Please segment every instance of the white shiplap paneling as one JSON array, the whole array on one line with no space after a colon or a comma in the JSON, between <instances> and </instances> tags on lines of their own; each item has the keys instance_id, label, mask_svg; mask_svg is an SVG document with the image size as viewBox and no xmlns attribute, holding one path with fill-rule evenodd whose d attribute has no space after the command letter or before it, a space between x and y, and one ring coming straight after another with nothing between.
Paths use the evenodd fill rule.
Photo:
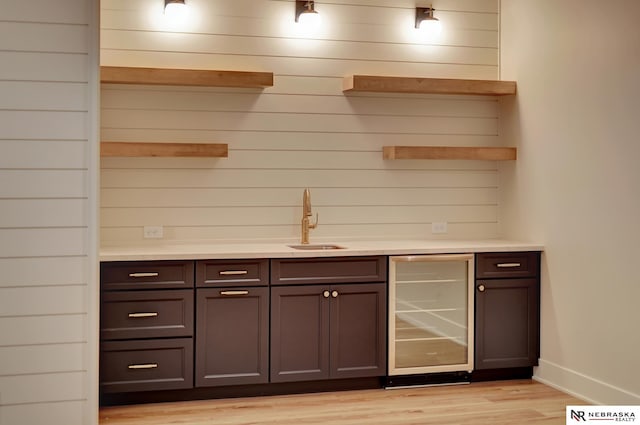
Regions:
<instances>
[{"instance_id":1,"label":"white shiplap paneling","mask_svg":"<svg viewBox=\"0 0 640 425\"><path fill-rule=\"evenodd\" d=\"M78 24L58 23L9 22L4 22L0 21L0 50L27 51L50 52L62 52L66 54L74 53L83 55L87 53L88 49L88 29L87 25Z\"/></svg>"},{"instance_id":2,"label":"white shiplap paneling","mask_svg":"<svg viewBox=\"0 0 640 425\"><path fill-rule=\"evenodd\" d=\"M91 0L65 0L57 1L30 0L17 2L3 2L0 17L0 163L0 311L0 424L96 425L97 388L94 377L97 372L97 355L90 340L97 339L95 302L97 290L95 275L96 253L92 246L95 241L91 227L95 222L92 203L97 203L93 181L97 174L91 156L97 153L95 135L97 68L94 44L97 20L92 15L98 2Z\"/></svg>"},{"instance_id":3,"label":"white shiplap paneling","mask_svg":"<svg viewBox=\"0 0 640 425\"><path fill-rule=\"evenodd\" d=\"M86 170L70 169L26 168L13 168L21 161L32 163L33 159L29 158L21 158L14 164L9 164L11 168L0 169L0 198L54 198L87 197L87 186L85 180L87 174ZM51 158L57 158L59 154L55 149L57 144L51 144L45 151L51 150ZM84 152L85 147L80 144L76 144L80 152ZM12 152L7 155L14 156L16 152ZM1 143L0 146L10 146ZM42 166L47 166L46 161ZM21 182L17 186L15 182ZM45 155L40 161L47 157Z\"/></svg>"},{"instance_id":4,"label":"white shiplap paneling","mask_svg":"<svg viewBox=\"0 0 640 425\"><path fill-rule=\"evenodd\" d=\"M0 423L5 424L54 424L77 425L82 425L86 424L86 417L83 413L85 402L81 400L77 401L54 402L7 405L0 409Z\"/></svg>"},{"instance_id":5,"label":"white shiplap paneling","mask_svg":"<svg viewBox=\"0 0 640 425\"><path fill-rule=\"evenodd\" d=\"M8 376L0 377L0 391L3 395L3 403L7 405L30 403L44 403L52 401L60 401L60 402L81 400L85 397L83 387L84 371L75 372L53 373L26 375Z\"/></svg>"},{"instance_id":6,"label":"white shiplap paneling","mask_svg":"<svg viewBox=\"0 0 640 425\"><path fill-rule=\"evenodd\" d=\"M17 287L40 286L67 285L79 285L86 282L87 264L87 258L83 256L75 257L44 257L31 258L27 257L19 258L0 258L0 275L2 278L0 281L0 287Z\"/></svg>"},{"instance_id":7,"label":"white shiplap paneling","mask_svg":"<svg viewBox=\"0 0 640 425\"><path fill-rule=\"evenodd\" d=\"M445 27L441 39L425 43L417 38L413 25L415 3L407 1L325 2L316 6L325 24L316 34L303 35L293 22L294 2L282 0L220 2L200 1L191 3L199 18L190 27L172 32L152 19L159 9L154 1L146 0L133 3L120 0L103 0L101 61L103 65L146 66L274 71L275 85L264 90L103 85L102 94L102 139L110 141L180 141L229 143L229 159L104 158L102 162L102 237L105 243L140 241L144 225L165 225L165 239L219 239L294 238L298 237L302 189L311 188L314 211L320 213L320 224L311 236L318 238L431 238L431 221L449 221L449 237L497 237L497 164L472 161L383 161L381 151L383 145L428 145L483 146L498 144L498 100L487 97L382 94L343 94L342 77L351 73L462 78L498 78L498 0L443 0L435 6Z\"/></svg>"},{"instance_id":8,"label":"white shiplap paneling","mask_svg":"<svg viewBox=\"0 0 640 425\"><path fill-rule=\"evenodd\" d=\"M49 53L47 52L30 52L0 51L0 63L2 63L2 67L0 67L0 80L24 82L24 81L47 82L87 83L86 76L89 71L89 67L87 63L87 56L80 54Z\"/></svg>"},{"instance_id":9,"label":"white shiplap paneling","mask_svg":"<svg viewBox=\"0 0 640 425\"><path fill-rule=\"evenodd\" d=\"M86 369L86 364L83 353L84 347L82 343L70 343L66 344L54 344L22 346L0 347L0 358L4 359L0 364L0 375L15 375L48 373L52 371L59 372L75 372Z\"/></svg>"},{"instance_id":10,"label":"white shiplap paneling","mask_svg":"<svg viewBox=\"0 0 640 425\"><path fill-rule=\"evenodd\" d=\"M54 315L63 314L77 314L86 312L86 284L70 286L27 287L0 288L0 318L5 317ZM52 302L55 298L56 302Z\"/></svg>"},{"instance_id":11,"label":"white shiplap paneling","mask_svg":"<svg viewBox=\"0 0 640 425\"><path fill-rule=\"evenodd\" d=\"M68 314L66 315L8 317L0 319L0 346L4 347L13 346L42 345L68 343L87 343L86 314Z\"/></svg>"}]
</instances>

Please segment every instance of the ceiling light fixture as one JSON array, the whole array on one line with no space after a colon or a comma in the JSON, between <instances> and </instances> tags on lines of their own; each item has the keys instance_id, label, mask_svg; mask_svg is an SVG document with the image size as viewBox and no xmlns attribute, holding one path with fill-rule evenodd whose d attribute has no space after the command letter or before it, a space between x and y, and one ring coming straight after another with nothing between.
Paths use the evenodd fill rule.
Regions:
<instances>
[{"instance_id":1,"label":"ceiling light fixture","mask_svg":"<svg viewBox=\"0 0 640 425\"><path fill-rule=\"evenodd\" d=\"M186 7L185 0L164 0L165 5L164 10L165 15L178 15L183 14Z\"/></svg>"},{"instance_id":2,"label":"ceiling light fixture","mask_svg":"<svg viewBox=\"0 0 640 425\"><path fill-rule=\"evenodd\" d=\"M315 2L312 0L296 0L295 21L296 22L304 25L315 26L319 25L320 16L315 9Z\"/></svg>"},{"instance_id":3,"label":"ceiling light fixture","mask_svg":"<svg viewBox=\"0 0 640 425\"><path fill-rule=\"evenodd\" d=\"M431 34L436 34L440 33L442 27L441 23L438 19L434 17L434 13L435 9L431 6L427 7L417 7L416 10L415 24L415 28L426 31Z\"/></svg>"}]
</instances>

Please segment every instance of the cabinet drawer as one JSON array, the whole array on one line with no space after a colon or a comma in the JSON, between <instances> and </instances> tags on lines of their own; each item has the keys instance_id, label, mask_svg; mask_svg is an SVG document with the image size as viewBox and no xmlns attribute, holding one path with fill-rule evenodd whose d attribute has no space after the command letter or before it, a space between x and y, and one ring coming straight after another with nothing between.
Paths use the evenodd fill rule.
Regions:
<instances>
[{"instance_id":1,"label":"cabinet drawer","mask_svg":"<svg viewBox=\"0 0 640 425\"><path fill-rule=\"evenodd\" d=\"M111 262L101 263L101 290L136 289L184 288L189 288L193 287L194 277L194 265L193 261L133 261L129 262Z\"/></svg>"},{"instance_id":2,"label":"cabinet drawer","mask_svg":"<svg viewBox=\"0 0 640 425\"><path fill-rule=\"evenodd\" d=\"M269 261L264 258L259 260L222 260L198 261L196 264L196 284L198 287L233 286L267 286L269 277Z\"/></svg>"},{"instance_id":3,"label":"cabinet drawer","mask_svg":"<svg viewBox=\"0 0 640 425\"><path fill-rule=\"evenodd\" d=\"M376 282L387 282L387 267L386 256L369 256L367 257L340 257L318 258L280 259L271 260L271 285L304 284Z\"/></svg>"},{"instance_id":4,"label":"cabinet drawer","mask_svg":"<svg viewBox=\"0 0 640 425\"><path fill-rule=\"evenodd\" d=\"M191 338L132 341L113 341L101 343L100 372L101 391L105 393L193 388L193 343Z\"/></svg>"},{"instance_id":5,"label":"cabinet drawer","mask_svg":"<svg viewBox=\"0 0 640 425\"><path fill-rule=\"evenodd\" d=\"M539 266L540 252L513 252L511 253L487 253L477 254L476 259L476 278L503 278L526 277L536 277L539 273Z\"/></svg>"},{"instance_id":6,"label":"cabinet drawer","mask_svg":"<svg viewBox=\"0 0 640 425\"><path fill-rule=\"evenodd\" d=\"M192 336L193 332L193 319L194 311L193 290L155 290L153 291L140 291L106 292L102 294L101 322L101 339L123 339Z\"/></svg>"}]
</instances>

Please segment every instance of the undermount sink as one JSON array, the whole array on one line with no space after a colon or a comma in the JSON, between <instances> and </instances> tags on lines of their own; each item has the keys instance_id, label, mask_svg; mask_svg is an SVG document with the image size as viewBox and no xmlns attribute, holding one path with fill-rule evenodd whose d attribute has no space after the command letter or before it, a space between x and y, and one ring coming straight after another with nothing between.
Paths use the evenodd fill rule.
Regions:
<instances>
[{"instance_id":1,"label":"undermount sink","mask_svg":"<svg viewBox=\"0 0 640 425\"><path fill-rule=\"evenodd\" d=\"M303 250L330 250L345 249L345 247L333 244L301 244L299 245L287 245L290 247L294 249Z\"/></svg>"}]
</instances>

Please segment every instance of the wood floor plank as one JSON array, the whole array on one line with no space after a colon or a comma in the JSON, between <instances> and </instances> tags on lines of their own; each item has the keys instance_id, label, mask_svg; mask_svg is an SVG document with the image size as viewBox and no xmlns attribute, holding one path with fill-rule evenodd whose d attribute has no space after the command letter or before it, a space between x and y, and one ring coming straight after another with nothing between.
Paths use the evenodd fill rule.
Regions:
<instances>
[{"instance_id":1,"label":"wood floor plank","mask_svg":"<svg viewBox=\"0 0 640 425\"><path fill-rule=\"evenodd\" d=\"M100 409L100 425L173 425L178 424L201 425L296 425L319 424L346 425L374 424L379 425L510 425L514 423L533 425L565 424L565 406L587 404L580 400L537 382L529 380L482 382L465 385L415 388L367 390L280 396L226 399L109 407Z\"/></svg>"}]
</instances>

